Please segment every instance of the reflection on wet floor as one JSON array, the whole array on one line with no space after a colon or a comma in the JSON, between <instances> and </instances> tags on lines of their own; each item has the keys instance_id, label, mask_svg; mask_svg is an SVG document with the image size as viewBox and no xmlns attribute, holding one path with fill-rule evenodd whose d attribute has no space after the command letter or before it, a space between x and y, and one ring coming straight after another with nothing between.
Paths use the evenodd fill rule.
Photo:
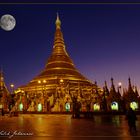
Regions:
<instances>
[{"instance_id":1,"label":"reflection on wet floor","mask_svg":"<svg viewBox=\"0 0 140 140\"><path fill-rule=\"evenodd\" d=\"M94 122L98 124L104 124L102 123L106 124L104 123L110 124L116 126L120 126L121 124L120 116L119 115L109 116L106 115L102 117L96 116L93 117Z\"/></svg>"},{"instance_id":2,"label":"reflection on wet floor","mask_svg":"<svg viewBox=\"0 0 140 140\"><path fill-rule=\"evenodd\" d=\"M10 131L12 133L17 130L17 131L27 133L33 133L33 136L32 136L34 140L47 138L47 140L59 139L72 140L83 140L87 138L88 140L91 139L99 139L99 140L103 138L106 140L107 139L111 139L115 140L119 139L126 140L131 140L135 139L140 138L140 116L138 116L137 127L138 133L136 134L130 134L128 130L127 121L125 120L125 116L121 115L117 115L111 116L105 115L99 116L101 115L96 115L91 119L86 119L82 118L78 119L72 119L71 115L53 115L49 114L45 115L38 114L38 115L33 114L29 115L25 114L24 115L20 115L17 117L7 117L9 116L0 117L0 131L4 131L6 132ZM20 135L20 140L25 138L25 136L21 137ZM19 136L15 136L14 139L19 137ZM27 137L26 135L26 139L30 137L29 136ZM6 137L1 137L4 138Z\"/></svg>"}]
</instances>

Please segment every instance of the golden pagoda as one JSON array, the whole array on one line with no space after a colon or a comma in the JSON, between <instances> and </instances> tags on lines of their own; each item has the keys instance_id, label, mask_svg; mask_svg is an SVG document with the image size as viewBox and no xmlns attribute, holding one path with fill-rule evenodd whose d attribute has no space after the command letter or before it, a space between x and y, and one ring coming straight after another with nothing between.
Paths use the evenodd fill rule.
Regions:
<instances>
[{"instance_id":1,"label":"golden pagoda","mask_svg":"<svg viewBox=\"0 0 140 140\"><path fill-rule=\"evenodd\" d=\"M45 99L53 96L55 98L65 96L67 93L69 96L69 98L76 95L77 97L81 98L81 97L89 99L89 96L93 93L95 88L97 88L97 85L96 85L91 82L80 73L76 68L72 60L68 54L66 50L65 42L64 41L63 34L61 31L61 22L59 18L59 16L57 13L57 18L55 23L56 25L56 32L55 30L53 49L51 54L45 66L45 69L37 76L26 85L25 86L21 86L18 91L20 92L23 91L28 94L28 96L32 97L32 99L35 99L35 96L38 100L38 103L43 102L44 102ZM66 100L68 99L64 99L62 100Z\"/></svg>"}]
</instances>

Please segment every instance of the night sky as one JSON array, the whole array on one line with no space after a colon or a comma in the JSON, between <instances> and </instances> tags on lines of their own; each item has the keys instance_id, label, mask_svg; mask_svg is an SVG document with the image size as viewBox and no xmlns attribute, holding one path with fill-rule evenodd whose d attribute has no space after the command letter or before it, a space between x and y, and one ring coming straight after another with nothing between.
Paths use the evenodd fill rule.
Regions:
<instances>
[{"instance_id":1,"label":"night sky","mask_svg":"<svg viewBox=\"0 0 140 140\"><path fill-rule=\"evenodd\" d=\"M55 29L56 14L58 11L61 21L61 27L63 33L67 51L79 71L90 80L94 82L96 79L98 86L103 87L105 79L108 83L109 88L110 86L110 78L113 77L116 85L121 81L123 87L128 87L128 77L130 76L132 83L136 85L140 88L140 4L40 4L36 5L32 4L26 4L8 5L0 4L0 17L5 14L10 14L14 16L16 20L16 26L14 30L10 31L5 31L0 28L0 65L4 72L6 85L9 87L10 83L14 83L15 87L17 87L26 84L41 72L45 67L46 62L52 51Z\"/></svg>"}]
</instances>

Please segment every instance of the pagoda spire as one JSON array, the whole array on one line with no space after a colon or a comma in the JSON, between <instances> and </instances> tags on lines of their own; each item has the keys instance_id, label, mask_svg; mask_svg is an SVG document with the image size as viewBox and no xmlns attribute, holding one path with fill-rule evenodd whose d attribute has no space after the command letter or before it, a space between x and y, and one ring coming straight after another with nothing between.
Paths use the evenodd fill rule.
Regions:
<instances>
[{"instance_id":1,"label":"pagoda spire","mask_svg":"<svg viewBox=\"0 0 140 140\"><path fill-rule=\"evenodd\" d=\"M58 12L57 14L57 18L55 23L56 25L56 29L61 29L61 23Z\"/></svg>"},{"instance_id":2,"label":"pagoda spire","mask_svg":"<svg viewBox=\"0 0 140 140\"><path fill-rule=\"evenodd\" d=\"M128 80L129 84L128 86L130 86L127 88L132 88L131 84L131 80L129 76Z\"/></svg>"},{"instance_id":3,"label":"pagoda spire","mask_svg":"<svg viewBox=\"0 0 140 140\"><path fill-rule=\"evenodd\" d=\"M135 95L138 96L139 96L137 88L137 86L135 86Z\"/></svg>"},{"instance_id":4,"label":"pagoda spire","mask_svg":"<svg viewBox=\"0 0 140 140\"><path fill-rule=\"evenodd\" d=\"M4 71L0 70L0 88L2 89L4 85L4 79L3 72Z\"/></svg>"},{"instance_id":5,"label":"pagoda spire","mask_svg":"<svg viewBox=\"0 0 140 140\"><path fill-rule=\"evenodd\" d=\"M106 91L108 91L107 82L106 80L105 82L105 87Z\"/></svg>"},{"instance_id":6,"label":"pagoda spire","mask_svg":"<svg viewBox=\"0 0 140 140\"><path fill-rule=\"evenodd\" d=\"M109 91L107 86L107 82L105 81L104 91L104 95L107 96L109 95Z\"/></svg>"},{"instance_id":7,"label":"pagoda spire","mask_svg":"<svg viewBox=\"0 0 140 140\"><path fill-rule=\"evenodd\" d=\"M114 92L115 90L113 79L113 78L111 78L111 88Z\"/></svg>"},{"instance_id":8,"label":"pagoda spire","mask_svg":"<svg viewBox=\"0 0 140 140\"><path fill-rule=\"evenodd\" d=\"M131 84L131 80L129 76L128 81L128 92L134 92Z\"/></svg>"},{"instance_id":9,"label":"pagoda spire","mask_svg":"<svg viewBox=\"0 0 140 140\"><path fill-rule=\"evenodd\" d=\"M114 84L113 78L111 78L111 84L110 93L114 93L112 94L116 93L116 92Z\"/></svg>"},{"instance_id":10,"label":"pagoda spire","mask_svg":"<svg viewBox=\"0 0 140 140\"><path fill-rule=\"evenodd\" d=\"M97 85L97 82L96 79L94 84Z\"/></svg>"},{"instance_id":11,"label":"pagoda spire","mask_svg":"<svg viewBox=\"0 0 140 140\"><path fill-rule=\"evenodd\" d=\"M67 53L65 49L65 45L64 41L63 34L61 31L61 22L58 14L57 12L57 16L55 24L56 24L56 29L54 39L53 54L58 55L67 55Z\"/></svg>"},{"instance_id":12,"label":"pagoda spire","mask_svg":"<svg viewBox=\"0 0 140 140\"><path fill-rule=\"evenodd\" d=\"M120 88L119 86L117 89L117 93L121 98Z\"/></svg>"},{"instance_id":13,"label":"pagoda spire","mask_svg":"<svg viewBox=\"0 0 140 140\"><path fill-rule=\"evenodd\" d=\"M107 89L107 81L105 81L105 86Z\"/></svg>"}]
</instances>

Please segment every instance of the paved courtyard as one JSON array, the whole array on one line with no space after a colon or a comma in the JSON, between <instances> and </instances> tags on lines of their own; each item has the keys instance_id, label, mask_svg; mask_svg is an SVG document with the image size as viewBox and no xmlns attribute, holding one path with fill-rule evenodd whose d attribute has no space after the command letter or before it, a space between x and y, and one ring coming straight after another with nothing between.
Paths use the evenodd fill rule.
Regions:
<instances>
[{"instance_id":1,"label":"paved courtyard","mask_svg":"<svg viewBox=\"0 0 140 140\"><path fill-rule=\"evenodd\" d=\"M81 119L72 119L71 115L49 114L23 114L25 115L20 115L17 117L10 117L6 115L5 117L0 116L0 140L2 139L23 140L31 139L36 140L94 140L129 140L140 139L140 116L138 116L137 126L137 130L138 130L137 134L130 134L128 130L127 121L125 120L125 116L121 115L107 116L109 115L96 115L91 119L79 118Z\"/></svg>"}]
</instances>

